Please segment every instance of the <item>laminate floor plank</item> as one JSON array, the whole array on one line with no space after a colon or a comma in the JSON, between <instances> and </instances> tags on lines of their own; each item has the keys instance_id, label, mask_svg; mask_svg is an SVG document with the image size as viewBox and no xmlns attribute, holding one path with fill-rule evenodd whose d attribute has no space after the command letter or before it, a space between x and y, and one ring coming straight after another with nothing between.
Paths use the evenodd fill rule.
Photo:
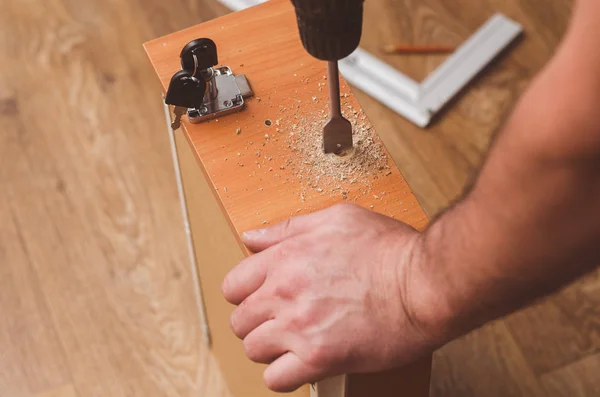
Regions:
<instances>
[{"instance_id":1,"label":"laminate floor plank","mask_svg":"<svg viewBox=\"0 0 600 397\"><path fill-rule=\"evenodd\" d=\"M13 397L146 396L229 396L209 349L202 343L200 319L194 293L158 84L141 47L142 42L230 12L215 0L133 1L6 0L0 4L0 287L0 395ZM482 0L475 5L469 0L384 0L367 3L362 47L420 81L445 60L447 56L392 56L383 54L380 47L390 43L459 45L497 10L525 25L525 37L484 72L429 129L421 130L359 91L359 99L427 213L432 217L459 196L483 159L492 136L533 77L553 54L568 23L572 2L567 0ZM596 273L551 298L450 344L435 354L432 387L433 396L596 396L598 391L595 373L600 373L599 332L600 274Z\"/></svg>"}]
</instances>

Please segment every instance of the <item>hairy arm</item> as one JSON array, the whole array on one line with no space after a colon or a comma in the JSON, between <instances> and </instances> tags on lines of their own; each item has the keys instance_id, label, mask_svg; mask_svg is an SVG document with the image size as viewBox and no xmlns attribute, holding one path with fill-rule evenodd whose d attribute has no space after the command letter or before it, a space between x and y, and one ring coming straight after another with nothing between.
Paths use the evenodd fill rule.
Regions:
<instances>
[{"instance_id":1,"label":"hairy arm","mask_svg":"<svg viewBox=\"0 0 600 397\"><path fill-rule=\"evenodd\" d=\"M494 143L487 160L471 191L459 202L434 222L423 235L418 262L410 269L417 281L413 285L423 292L408 291L405 296L411 303L414 314L428 331L443 332L442 339L460 335L486 322L508 313L554 291L600 265L600 72L600 57L597 40L600 35L600 3L593 0L580 0L576 6L572 24L556 55L529 88Z\"/></svg>"},{"instance_id":2,"label":"hairy arm","mask_svg":"<svg viewBox=\"0 0 600 397\"><path fill-rule=\"evenodd\" d=\"M237 307L231 315L232 330L242 340L249 359L269 365L263 374L269 388L283 392L336 374L380 371L408 363L452 339L554 291L596 267L600 262L600 117L600 56L595 39L600 36L600 1L580 0L570 29L557 54L525 94L494 143L487 160L470 192L422 233L394 220L350 204L337 206L263 229L244 233L244 242L256 254L242 261L223 281L223 296Z\"/></svg>"}]
</instances>

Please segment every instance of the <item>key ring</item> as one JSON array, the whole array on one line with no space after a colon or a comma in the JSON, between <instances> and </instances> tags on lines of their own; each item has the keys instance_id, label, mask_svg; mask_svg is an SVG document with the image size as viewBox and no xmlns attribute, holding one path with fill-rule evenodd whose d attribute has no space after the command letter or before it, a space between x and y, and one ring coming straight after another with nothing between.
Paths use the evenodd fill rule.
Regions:
<instances>
[{"instance_id":1,"label":"key ring","mask_svg":"<svg viewBox=\"0 0 600 397\"><path fill-rule=\"evenodd\" d=\"M194 61L194 70L192 76L195 77L198 67L198 59L195 53L192 54Z\"/></svg>"}]
</instances>

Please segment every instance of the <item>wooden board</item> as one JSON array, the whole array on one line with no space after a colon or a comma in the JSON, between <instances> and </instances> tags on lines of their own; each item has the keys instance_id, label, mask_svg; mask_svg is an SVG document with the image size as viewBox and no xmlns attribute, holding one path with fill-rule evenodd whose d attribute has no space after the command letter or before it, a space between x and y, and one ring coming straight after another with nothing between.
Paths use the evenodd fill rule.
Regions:
<instances>
[{"instance_id":1,"label":"wooden board","mask_svg":"<svg viewBox=\"0 0 600 397\"><path fill-rule=\"evenodd\" d=\"M341 194L332 195L310 190L302 197L303 186L294 173L303 159L290 149L288 137L293 125L303 118L314 118L315 111L321 120L328 101L327 89L317 85L325 83L325 64L310 57L301 46L297 34L292 6L285 0L275 0L263 5L202 24L147 43L145 47L165 91L173 74L180 69L179 54L184 45L197 37L209 37L217 43L221 63L230 66L236 74L245 74L254 90L255 98L250 99L244 112L207 123L193 125L183 124L203 170L215 189L216 194L237 234L249 229L264 227L264 220L271 224L299 214L315 211L343 201ZM373 205L376 211L402 220L418 228L424 227L428 220L407 184L386 151L389 161L391 175L373 179L369 194L362 194L366 186L359 184L343 184L349 200L366 207ZM360 106L343 80L341 86L345 106L360 111ZM271 127L264 126L267 119L274 123ZM317 129L306 133L321 134ZM241 135L236 134L237 127L242 129ZM279 127L274 124L281 119Z\"/></svg>"},{"instance_id":2,"label":"wooden board","mask_svg":"<svg viewBox=\"0 0 600 397\"><path fill-rule=\"evenodd\" d=\"M213 353L218 357L230 389L234 396L258 395L266 397L273 394L268 392L262 383L263 366L254 364L245 358L242 345L231 331L228 319L232 308L221 297L221 283L227 272L244 258L244 252L238 246L237 240L210 187L197 164L197 160L182 130L175 132L175 140L188 210L194 249L196 253L198 271L207 320L211 335L211 345ZM305 397L305 392L296 395Z\"/></svg>"},{"instance_id":3,"label":"wooden board","mask_svg":"<svg viewBox=\"0 0 600 397\"><path fill-rule=\"evenodd\" d=\"M263 5L202 24L147 43L145 47L165 92L172 75L180 69L179 54L184 45L195 38L208 37L216 42L221 63L232 68L235 74L246 74L255 94L243 112L200 124L183 123L183 130L176 133L177 144L199 272L212 340L212 348L222 367L233 395L271 395L264 386L260 374L264 367L250 363L245 357L242 345L229 329L228 318L232 308L221 296L220 285L226 273L239 262L245 252L238 237L244 231L276 223L292 216L308 213L345 201L353 202L421 228L427 224L427 218L345 82L341 82L344 111L355 124L355 139L362 152L339 160L347 163L350 158L363 165L358 171L342 168L327 169L333 173L316 177L319 163L310 157L322 152L317 146L312 153L306 150L306 141L318 145L327 113L328 97L325 64L310 57L301 46L295 26L295 16L288 0L276 0ZM350 377L348 393L354 397L364 396L377 389L377 396L395 395L400 389L409 396L426 396L429 387L430 357L413 367L377 375ZM308 387L295 392L299 396L308 396ZM182 137L190 143L188 148L181 142ZM190 162L190 153L196 161L198 166ZM234 248L236 239L242 250ZM226 233L229 224L231 239Z\"/></svg>"}]
</instances>

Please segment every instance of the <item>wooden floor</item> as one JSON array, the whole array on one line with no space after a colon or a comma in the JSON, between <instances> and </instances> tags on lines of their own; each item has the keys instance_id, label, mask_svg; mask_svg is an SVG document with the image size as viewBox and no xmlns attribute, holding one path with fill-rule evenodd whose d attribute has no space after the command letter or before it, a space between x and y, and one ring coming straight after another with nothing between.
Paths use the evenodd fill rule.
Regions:
<instances>
[{"instance_id":1,"label":"wooden floor","mask_svg":"<svg viewBox=\"0 0 600 397\"><path fill-rule=\"evenodd\" d=\"M202 341L200 320L196 304L157 82L143 54L141 42L228 12L213 0L80 0L3 0L0 5L0 311L0 397L228 396L217 367ZM481 160L491 135L520 93L553 52L569 18L569 0L481 0L475 5L469 0L379 0L366 3L364 47L377 54L381 44L399 42L459 44L495 11L502 11L524 24L528 33L525 39L470 87L435 126L423 132L362 94L358 96L429 215L435 214L457 196ZM600 396L600 276L594 275L541 304L486 327L441 349L435 356L432 393L433 397ZM442 61L443 57L381 57L419 80Z\"/></svg>"}]
</instances>

